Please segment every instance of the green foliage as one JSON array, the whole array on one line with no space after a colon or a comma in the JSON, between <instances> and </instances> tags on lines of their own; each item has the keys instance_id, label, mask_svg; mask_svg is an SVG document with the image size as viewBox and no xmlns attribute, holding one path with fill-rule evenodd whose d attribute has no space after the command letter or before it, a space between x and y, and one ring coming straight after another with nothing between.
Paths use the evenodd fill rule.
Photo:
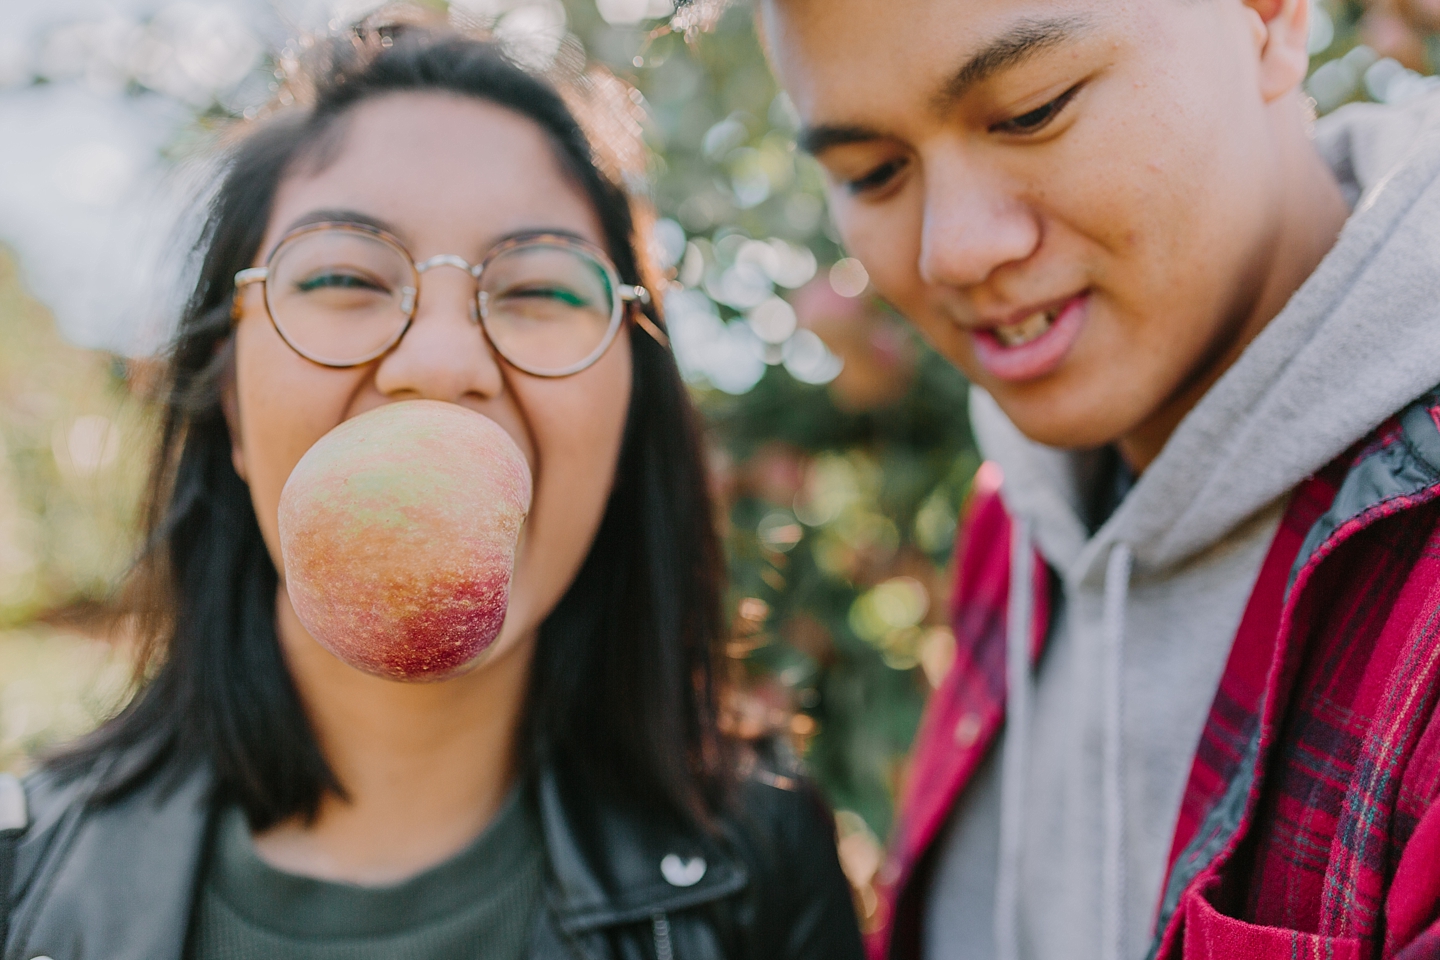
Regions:
<instances>
[{"instance_id":1,"label":"green foliage","mask_svg":"<svg viewBox=\"0 0 1440 960\"><path fill-rule=\"evenodd\" d=\"M1440 58L1440 8L1430 0L1374 0L1362 3L1357 0L1317 0L1312 7L1311 52L1311 74L1306 86L1322 115L1346 103L1365 100L1399 102L1436 87L1432 76Z\"/></svg>"},{"instance_id":2,"label":"green foliage","mask_svg":"<svg viewBox=\"0 0 1440 960\"><path fill-rule=\"evenodd\" d=\"M134 441L145 432L136 405L125 395L122 366L104 356L70 346L61 339L47 311L23 293L13 260L0 249L0 374L0 628L60 609L105 600L130 557L133 513L145 464L142 444Z\"/></svg>"},{"instance_id":3,"label":"green foliage","mask_svg":"<svg viewBox=\"0 0 1440 960\"><path fill-rule=\"evenodd\" d=\"M741 691L735 708L743 734L787 728L835 806L856 811L879 836L888 830L897 774L929 689L922 657L936 674L947 656L946 606L955 517L977 463L969 431L964 380L867 294L845 299L829 288L827 269L843 256L824 217L819 167L795 149L793 111L774 83L755 39L748 10L734 9L698 41L604 24L586 3L571 4L572 25L591 52L638 85L654 120L649 135L658 156L653 200L673 235L686 234L685 255L670 251L678 278L736 338L770 362L752 388L744 375L720 388L686 359L686 317L673 298L670 319L679 356L713 431L717 481L727 511L733 630L730 652ZM794 306L800 328L816 333L844 365L828 383L801 382L780 362L785 349L745 335L744 326L773 288ZM762 250L745 242L778 240L810 250L820 267L814 276L783 277L748 297L727 295L726 272Z\"/></svg>"},{"instance_id":4,"label":"green foliage","mask_svg":"<svg viewBox=\"0 0 1440 960\"><path fill-rule=\"evenodd\" d=\"M48 749L86 732L122 705L130 689L130 671L124 651L111 642L91 639L33 623L25 627L0 633L0 772L24 772L38 755Z\"/></svg>"}]
</instances>

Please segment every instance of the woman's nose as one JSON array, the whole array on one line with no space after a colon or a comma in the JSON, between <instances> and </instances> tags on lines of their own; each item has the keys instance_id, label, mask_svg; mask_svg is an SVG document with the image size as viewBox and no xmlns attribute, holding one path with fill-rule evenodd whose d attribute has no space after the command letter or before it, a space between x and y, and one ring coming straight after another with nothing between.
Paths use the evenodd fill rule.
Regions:
<instances>
[{"instance_id":1,"label":"woman's nose","mask_svg":"<svg viewBox=\"0 0 1440 960\"><path fill-rule=\"evenodd\" d=\"M396 347L382 358L376 372L376 387L389 396L456 402L466 397L491 398L502 393L504 381L499 363L477 320L475 280L465 270L447 268L425 271L409 329Z\"/></svg>"}]
</instances>

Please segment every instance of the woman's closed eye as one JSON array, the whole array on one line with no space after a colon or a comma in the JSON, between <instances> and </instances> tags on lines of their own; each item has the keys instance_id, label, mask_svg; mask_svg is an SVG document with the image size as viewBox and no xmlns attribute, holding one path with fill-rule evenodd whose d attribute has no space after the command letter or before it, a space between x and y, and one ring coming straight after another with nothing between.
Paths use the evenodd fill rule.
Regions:
<instances>
[{"instance_id":1,"label":"woman's closed eye","mask_svg":"<svg viewBox=\"0 0 1440 960\"><path fill-rule=\"evenodd\" d=\"M512 288L504 291L499 298L505 300L522 300L553 301L567 306L582 307L589 305L589 300L573 290L563 286L553 285L539 285L535 286Z\"/></svg>"},{"instance_id":2,"label":"woman's closed eye","mask_svg":"<svg viewBox=\"0 0 1440 960\"><path fill-rule=\"evenodd\" d=\"M1076 84L1052 100L1032 110L1007 120L994 124L989 128L991 132L1022 135L1037 133L1049 125L1065 108L1079 90L1082 84Z\"/></svg>"},{"instance_id":3,"label":"woman's closed eye","mask_svg":"<svg viewBox=\"0 0 1440 960\"><path fill-rule=\"evenodd\" d=\"M317 273L298 281L295 288L303 293L327 290L367 290L381 292L388 292L386 286L378 280L353 271L341 269L329 269Z\"/></svg>"}]
</instances>

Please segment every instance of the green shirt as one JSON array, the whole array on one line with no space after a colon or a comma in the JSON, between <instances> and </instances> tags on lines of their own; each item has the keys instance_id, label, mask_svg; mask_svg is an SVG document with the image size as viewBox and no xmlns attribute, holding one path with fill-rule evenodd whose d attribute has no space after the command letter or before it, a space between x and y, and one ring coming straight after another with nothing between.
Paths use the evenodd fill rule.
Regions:
<instances>
[{"instance_id":1,"label":"green shirt","mask_svg":"<svg viewBox=\"0 0 1440 960\"><path fill-rule=\"evenodd\" d=\"M521 960L537 910L541 908L544 850L538 819L524 791L516 788L483 834L451 859L393 887L365 887L292 875L272 868L257 856L243 813L236 807L223 812L217 825L188 953L191 960L454 960Z\"/></svg>"}]
</instances>

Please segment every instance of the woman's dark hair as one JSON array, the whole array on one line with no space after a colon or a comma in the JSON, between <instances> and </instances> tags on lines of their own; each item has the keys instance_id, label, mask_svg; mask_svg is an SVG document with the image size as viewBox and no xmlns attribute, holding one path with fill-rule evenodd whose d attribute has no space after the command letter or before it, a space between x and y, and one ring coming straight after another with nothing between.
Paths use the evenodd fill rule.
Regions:
<instances>
[{"instance_id":1,"label":"woman's dark hair","mask_svg":"<svg viewBox=\"0 0 1440 960\"><path fill-rule=\"evenodd\" d=\"M345 793L322 754L281 654L274 626L277 574L261 536L246 485L233 468L222 389L233 363L230 334L235 272L254 263L278 185L298 163L324 163L349 110L370 98L406 91L439 91L486 100L522 115L546 130L563 165L592 202L622 282L645 282L631 199L554 86L514 64L497 45L444 29L371 25L316 49L307 79L289 84L302 101L279 109L233 147L199 246L199 275L170 354L160 435L147 506L146 542L132 581L147 640L148 676L129 705L94 734L49 761L52 769L73 775L106 762L97 799L115 799L152 775L180 776L208 764L221 802L238 802L257 830L291 817L313 818L326 791ZM718 730L715 649L720 636L721 557L713 524L696 419L670 352L632 324L633 384L617 476L595 541L576 579L540 629L520 753L529 768L546 757L598 791L703 825L722 801L731 778L729 752Z\"/></svg>"}]
</instances>

